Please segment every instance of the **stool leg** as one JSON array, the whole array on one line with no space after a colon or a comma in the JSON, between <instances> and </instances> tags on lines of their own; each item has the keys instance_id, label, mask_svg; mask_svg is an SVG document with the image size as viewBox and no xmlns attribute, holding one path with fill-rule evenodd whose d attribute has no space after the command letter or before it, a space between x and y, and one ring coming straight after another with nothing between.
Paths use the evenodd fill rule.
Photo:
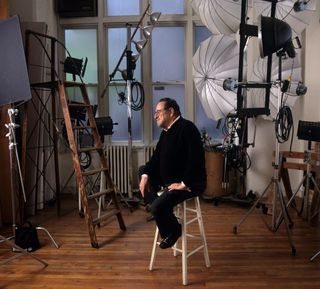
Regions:
<instances>
[{"instance_id":1,"label":"stool leg","mask_svg":"<svg viewBox=\"0 0 320 289\"><path fill-rule=\"evenodd\" d=\"M152 249L151 257L149 266L149 270L152 271L153 269L154 262L155 260L157 245L159 235L159 231L158 227L156 227L155 238L154 236L154 241Z\"/></svg>"},{"instance_id":2,"label":"stool leg","mask_svg":"<svg viewBox=\"0 0 320 289\"><path fill-rule=\"evenodd\" d=\"M182 205L182 248L182 273L183 285L187 285L188 281L187 280L187 238L187 228L186 209L186 201L184 201Z\"/></svg>"},{"instance_id":3,"label":"stool leg","mask_svg":"<svg viewBox=\"0 0 320 289\"><path fill-rule=\"evenodd\" d=\"M181 206L179 203L175 208L174 211L174 213L180 222L181 226L182 224L181 207ZM174 244L173 249L173 255L176 257L178 254L178 244L179 240Z\"/></svg>"},{"instance_id":4,"label":"stool leg","mask_svg":"<svg viewBox=\"0 0 320 289\"><path fill-rule=\"evenodd\" d=\"M211 266L208 251L207 244L206 240L205 233L202 216L200 204L199 197L196 197L195 200L195 204L197 213L197 217L199 226L200 234L204 248L204 255L206 267L210 267Z\"/></svg>"}]
</instances>

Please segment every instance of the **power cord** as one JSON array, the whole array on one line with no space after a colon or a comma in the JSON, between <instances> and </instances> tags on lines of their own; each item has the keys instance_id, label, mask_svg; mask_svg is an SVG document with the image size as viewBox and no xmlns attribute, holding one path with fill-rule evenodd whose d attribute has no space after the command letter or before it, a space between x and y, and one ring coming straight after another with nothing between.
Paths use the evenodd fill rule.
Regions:
<instances>
[{"instance_id":1,"label":"power cord","mask_svg":"<svg viewBox=\"0 0 320 289\"><path fill-rule=\"evenodd\" d=\"M131 109L135 111L138 111L142 109L144 105L145 101L145 95L143 86L140 82L136 81L133 81L131 84L132 97L131 95L132 100ZM127 99L124 92L118 92L118 96L119 96L118 102L119 104L123 104L123 103L127 105L128 104Z\"/></svg>"},{"instance_id":2,"label":"power cord","mask_svg":"<svg viewBox=\"0 0 320 289\"><path fill-rule=\"evenodd\" d=\"M292 148L293 137L294 131L294 127L292 113L290 107L284 105L280 108L276 118L275 121L275 131L276 137L279 143L283 143L287 141L289 138L292 129L291 139L290 148L290 152Z\"/></svg>"}]
</instances>

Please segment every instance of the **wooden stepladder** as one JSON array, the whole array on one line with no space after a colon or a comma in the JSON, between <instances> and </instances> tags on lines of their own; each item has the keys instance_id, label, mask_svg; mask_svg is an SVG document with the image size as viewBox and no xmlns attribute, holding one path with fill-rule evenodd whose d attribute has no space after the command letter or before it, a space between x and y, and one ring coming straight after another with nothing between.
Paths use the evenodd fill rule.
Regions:
<instances>
[{"instance_id":1,"label":"wooden stepladder","mask_svg":"<svg viewBox=\"0 0 320 289\"><path fill-rule=\"evenodd\" d=\"M103 149L94 116L92 107L90 103L85 84L73 82L65 82L58 85L60 98L69 144L72 156L73 164L79 190L84 216L87 224L92 247L99 248L99 244L97 240L96 229L101 223L113 216L117 217L121 229L126 231L126 229L120 209L119 203L116 196L114 184L110 175L106 158ZM73 104L68 102L65 87L76 87L80 89L83 101L80 105L84 110L85 108L88 118L88 124L75 126L71 120L69 108L70 109ZM84 177L97 175L100 174L102 179L106 182L105 186L100 192L89 194L86 188ZM93 218L89 204L89 200L95 199L97 202L101 203L101 198L110 196L113 205L101 214L100 209L97 217ZM92 132L93 140L93 147L78 148L74 132L78 130L89 130ZM79 155L83 152L97 152L99 156L95 169L84 169L80 164ZM102 178L102 173L105 177ZM79 104L75 104L79 107Z\"/></svg>"}]
</instances>

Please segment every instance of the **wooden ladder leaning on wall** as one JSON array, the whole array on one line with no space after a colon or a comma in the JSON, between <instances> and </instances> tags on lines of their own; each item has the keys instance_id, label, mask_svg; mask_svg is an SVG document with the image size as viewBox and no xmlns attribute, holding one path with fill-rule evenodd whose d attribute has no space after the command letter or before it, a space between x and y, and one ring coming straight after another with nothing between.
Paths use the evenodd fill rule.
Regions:
<instances>
[{"instance_id":1,"label":"wooden ladder leaning on wall","mask_svg":"<svg viewBox=\"0 0 320 289\"><path fill-rule=\"evenodd\" d=\"M92 107L90 103L85 84L73 82L64 82L58 84L59 94L70 148L76 177L85 219L87 224L92 247L99 248L99 244L97 240L96 228L103 222L113 216L117 217L121 229L126 231L126 229L120 209L119 203L116 196L115 187L109 172L107 161L104 153L93 112ZM72 123L69 110L72 106L72 103L69 103L65 89L67 87L74 87L80 89L83 101L80 105L87 113L89 124L85 125L76 126ZM99 192L91 194L87 191L84 178L88 176L96 175L104 173L106 183L105 188ZM112 208L108 209L102 214L100 214L100 209L97 217L93 219L89 205L89 200L96 200L99 202L104 196L109 196L112 201ZM80 164L79 154L82 152L97 152L99 156L98 164L99 168L97 169L84 169ZM93 139L93 146L88 148L78 148L78 147L74 133L75 130L88 130L89 128L92 133ZM79 106L78 102L75 106Z\"/></svg>"}]
</instances>

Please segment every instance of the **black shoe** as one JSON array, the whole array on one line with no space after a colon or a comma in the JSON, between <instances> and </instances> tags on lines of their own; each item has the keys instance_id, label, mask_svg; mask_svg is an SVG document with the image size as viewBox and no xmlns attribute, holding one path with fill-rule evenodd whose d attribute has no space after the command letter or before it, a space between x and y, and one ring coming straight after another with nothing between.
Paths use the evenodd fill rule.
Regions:
<instances>
[{"instance_id":1,"label":"black shoe","mask_svg":"<svg viewBox=\"0 0 320 289\"><path fill-rule=\"evenodd\" d=\"M181 226L180 224L179 230L175 233L170 235L162 240L159 245L160 248L163 249L169 248L173 246L177 241L181 235Z\"/></svg>"},{"instance_id":2,"label":"black shoe","mask_svg":"<svg viewBox=\"0 0 320 289\"><path fill-rule=\"evenodd\" d=\"M149 212L151 211L150 204L146 204L145 209L148 213Z\"/></svg>"},{"instance_id":3,"label":"black shoe","mask_svg":"<svg viewBox=\"0 0 320 289\"><path fill-rule=\"evenodd\" d=\"M151 215L147 217L146 220L148 222L156 220L155 219L153 215Z\"/></svg>"}]
</instances>

